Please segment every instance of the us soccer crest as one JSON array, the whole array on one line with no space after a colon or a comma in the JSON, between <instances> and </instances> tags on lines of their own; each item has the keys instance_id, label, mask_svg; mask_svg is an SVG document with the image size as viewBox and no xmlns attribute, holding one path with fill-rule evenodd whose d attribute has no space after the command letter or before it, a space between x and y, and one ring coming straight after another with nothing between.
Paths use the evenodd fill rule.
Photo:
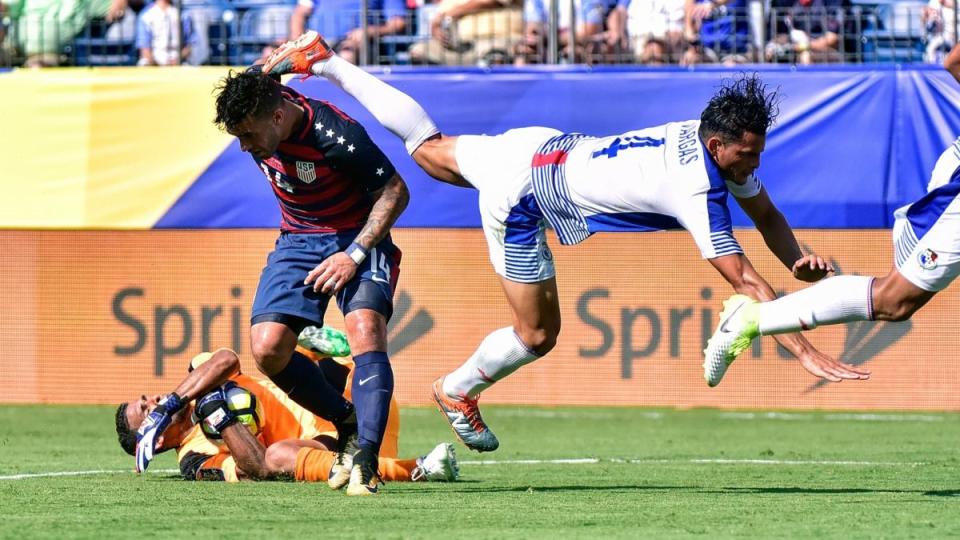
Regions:
<instances>
[{"instance_id":1,"label":"us soccer crest","mask_svg":"<svg viewBox=\"0 0 960 540\"><path fill-rule=\"evenodd\" d=\"M937 266L937 260L938 256L937 253L930 249L925 249L918 254L918 261L920 266L926 270L934 270Z\"/></svg>"},{"instance_id":2,"label":"us soccer crest","mask_svg":"<svg viewBox=\"0 0 960 540\"><path fill-rule=\"evenodd\" d=\"M314 162L297 161L296 163L297 175L300 180L309 184L316 180L316 174Z\"/></svg>"}]
</instances>

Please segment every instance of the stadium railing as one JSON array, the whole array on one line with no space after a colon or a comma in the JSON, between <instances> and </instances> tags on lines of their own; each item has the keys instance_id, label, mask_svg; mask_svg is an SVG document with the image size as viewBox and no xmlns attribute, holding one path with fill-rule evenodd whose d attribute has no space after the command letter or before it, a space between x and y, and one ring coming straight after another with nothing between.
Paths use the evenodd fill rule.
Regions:
<instances>
[{"instance_id":1,"label":"stadium railing","mask_svg":"<svg viewBox=\"0 0 960 540\"><path fill-rule=\"evenodd\" d=\"M664 63L678 64L686 51L695 51L698 63L904 63L939 62L955 41L957 20L952 11L937 15L920 0L858 0L854 4L831 9L765 8L762 2L751 2L748 7L736 9L719 8L705 23L697 43L682 42ZM641 64L640 52L624 46L609 46L599 35L578 44L573 50L560 48L556 39L542 39L521 49L523 20L494 20L498 15L475 14L473 24L444 26L448 47L431 38L430 23L435 7L430 4L408 11L405 33L370 39L359 63L385 66L410 64L479 65L526 63L565 64ZM135 48L136 15L130 11L123 20L110 22L95 13L77 16L85 22L76 29L61 23L62 13L51 12L40 14L0 13L0 67L21 66L37 51L44 52L45 64L80 65L136 65L138 52ZM233 65L251 64L289 36L289 21L295 5L291 0L180 0L181 17L190 17L197 37L188 64ZM819 50L810 46L828 31L832 32L831 45ZM358 19L365 31L364 20L359 13L336 14ZM547 38L557 30L554 22L546 30ZM491 36L491 27L501 32ZM809 30L807 39L799 35ZM372 19L377 12L366 13Z\"/></svg>"}]
</instances>

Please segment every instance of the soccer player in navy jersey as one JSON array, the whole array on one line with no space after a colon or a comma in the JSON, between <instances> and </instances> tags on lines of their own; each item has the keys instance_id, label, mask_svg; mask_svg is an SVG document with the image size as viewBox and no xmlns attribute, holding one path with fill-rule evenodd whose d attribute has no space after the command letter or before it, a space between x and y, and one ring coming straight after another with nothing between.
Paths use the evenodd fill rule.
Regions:
<instances>
[{"instance_id":1,"label":"soccer player in navy jersey","mask_svg":"<svg viewBox=\"0 0 960 540\"><path fill-rule=\"evenodd\" d=\"M402 252L393 244L388 232L409 201L407 186L384 154L371 140L363 127L331 104L307 98L255 69L232 72L222 80L216 91L216 125L238 138L241 149L251 155L273 190L281 209L280 235L261 275L251 315L251 347L259 369L304 408L334 423L340 433L340 457L351 458L349 495L366 495L378 492L377 460L395 382L387 353L386 324L392 313L392 300ZM295 351L299 332L308 325L322 325L327 304L332 296L345 316L346 331L356 366L352 387L354 408L331 391L319 367ZM355 454L350 446L352 439L359 449Z\"/></svg>"}]
</instances>

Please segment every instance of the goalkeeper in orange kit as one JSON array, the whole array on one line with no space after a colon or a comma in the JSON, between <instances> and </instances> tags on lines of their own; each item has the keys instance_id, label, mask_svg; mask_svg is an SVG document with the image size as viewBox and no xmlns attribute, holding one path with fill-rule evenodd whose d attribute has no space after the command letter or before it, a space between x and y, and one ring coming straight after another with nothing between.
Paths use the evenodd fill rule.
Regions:
<instances>
[{"instance_id":1,"label":"goalkeeper in orange kit","mask_svg":"<svg viewBox=\"0 0 960 540\"><path fill-rule=\"evenodd\" d=\"M333 424L306 411L268 380L241 374L238 355L229 349L220 349L212 353L202 353L191 360L190 373L174 392L165 397L142 395L138 400L120 404L116 414L116 425L120 443L124 450L138 458L137 471L145 469L154 453L175 448L182 476L189 480L292 479L300 481L324 481L337 490L349 481L351 452L337 453L337 431ZM399 424L398 408L394 400L391 405L381 453L379 472L383 479L398 481L451 481L458 479L459 473L452 445L443 442L423 457L412 459L397 459ZM306 330L298 351L317 361L334 390L349 393L352 362L335 360L326 356ZM252 394L259 403L260 419L254 427L238 421L226 403L225 386L236 385ZM153 452L142 452L143 444L149 444ZM209 437L209 433L219 435L220 439Z\"/></svg>"}]
</instances>

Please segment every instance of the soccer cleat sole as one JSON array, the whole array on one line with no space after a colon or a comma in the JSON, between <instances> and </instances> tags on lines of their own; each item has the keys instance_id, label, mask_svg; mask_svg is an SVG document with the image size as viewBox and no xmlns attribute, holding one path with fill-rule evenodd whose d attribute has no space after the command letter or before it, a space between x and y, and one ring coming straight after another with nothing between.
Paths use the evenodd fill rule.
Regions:
<instances>
[{"instance_id":1,"label":"soccer cleat sole","mask_svg":"<svg viewBox=\"0 0 960 540\"><path fill-rule=\"evenodd\" d=\"M296 73L310 76L310 67L315 63L331 57L334 53L325 42L320 34L312 30L306 32L294 41L285 44L267 59L262 69L264 73L279 75L291 73ZM292 57L297 54L302 54L320 44L321 50L314 58L303 65L296 65Z\"/></svg>"}]
</instances>

